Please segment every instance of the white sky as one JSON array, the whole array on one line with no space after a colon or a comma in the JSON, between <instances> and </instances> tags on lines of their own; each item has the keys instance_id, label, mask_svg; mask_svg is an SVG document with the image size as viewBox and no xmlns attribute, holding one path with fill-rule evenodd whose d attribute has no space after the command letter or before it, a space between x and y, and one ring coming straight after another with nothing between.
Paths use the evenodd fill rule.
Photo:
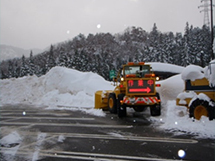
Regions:
<instances>
[{"instance_id":1,"label":"white sky","mask_svg":"<svg viewBox=\"0 0 215 161\"><path fill-rule=\"evenodd\" d=\"M153 24L156 23L159 30L163 32L173 31L174 32L183 32L187 21L188 22L195 27L202 27L204 14L199 11L198 6L202 4L200 0L0 0L0 43L3 44L10 45L26 49L38 48L43 49L53 44L71 39L81 33L85 34L86 36L90 33L107 32L114 34L122 31L129 26L134 26L141 27L148 32L151 31ZM97 28L97 24L101 24L101 28Z\"/></svg>"}]
</instances>

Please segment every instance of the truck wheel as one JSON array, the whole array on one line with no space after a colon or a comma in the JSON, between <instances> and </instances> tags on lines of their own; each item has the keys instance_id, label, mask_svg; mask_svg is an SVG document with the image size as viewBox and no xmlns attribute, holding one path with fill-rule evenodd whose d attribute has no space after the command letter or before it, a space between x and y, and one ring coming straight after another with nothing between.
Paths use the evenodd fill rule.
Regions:
<instances>
[{"instance_id":1,"label":"truck wheel","mask_svg":"<svg viewBox=\"0 0 215 161\"><path fill-rule=\"evenodd\" d=\"M120 101L123 100L124 94L120 94L118 95L117 106L117 113L119 118L125 117L127 114L126 110L126 106L125 105L121 105Z\"/></svg>"},{"instance_id":2,"label":"truck wheel","mask_svg":"<svg viewBox=\"0 0 215 161\"><path fill-rule=\"evenodd\" d=\"M160 116L161 114L161 107L160 103L155 105L151 107L150 106L150 110L151 116Z\"/></svg>"},{"instance_id":3,"label":"truck wheel","mask_svg":"<svg viewBox=\"0 0 215 161\"><path fill-rule=\"evenodd\" d=\"M212 118L210 117L209 116L210 110L210 108L213 108L209 106L209 102L205 100L195 99L197 100L194 100L190 106L189 112L189 116L192 117L193 117L198 120L200 120L202 116L206 116L210 118L208 119L210 120ZM211 116L211 113L210 115Z\"/></svg>"},{"instance_id":4,"label":"truck wheel","mask_svg":"<svg viewBox=\"0 0 215 161\"><path fill-rule=\"evenodd\" d=\"M110 112L111 113L112 113L116 114L117 112L117 104L116 97L114 93L110 93L108 99L108 108Z\"/></svg>"}]
</instances>

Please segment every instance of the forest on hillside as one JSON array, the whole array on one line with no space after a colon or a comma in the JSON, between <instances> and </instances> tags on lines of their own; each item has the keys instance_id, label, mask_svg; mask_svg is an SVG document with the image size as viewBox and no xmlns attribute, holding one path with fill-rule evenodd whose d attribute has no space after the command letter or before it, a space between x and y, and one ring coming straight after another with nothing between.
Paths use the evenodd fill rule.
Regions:
<instances>
[{"instance_id":1,"label":"forest on hillside","mask_svg":"<svg viewBox=\"0 0 215 161\"><path fill-rule=\"evenodd\" d=\"M25 57L13 59L1 62L0 67L1 70L0 75L1 79L22 77L29 75L34 75L41 76L45 74L53 67L58 66L62 66L79 70L80 71L91 71L99 74L108 80L110 70L117 70L124 64L128 62L160 62L174 64L182 66L186 66L190 64L195 64L205 67L210 61L212 49L211 42L211 35L210 30L207 26L203 26L202 28L190 26L187 22L183 33L178 33L174 34L173 32L164 33L160 32L155 24L150 32L147 32L139 27L129 27L124 32L116 34L104 33L90 34L87 36L80 34L72 39L67 41L50 46L50 49L38 55L34 55L31 51L28 58Z\"/></svg>"}]
</instances>

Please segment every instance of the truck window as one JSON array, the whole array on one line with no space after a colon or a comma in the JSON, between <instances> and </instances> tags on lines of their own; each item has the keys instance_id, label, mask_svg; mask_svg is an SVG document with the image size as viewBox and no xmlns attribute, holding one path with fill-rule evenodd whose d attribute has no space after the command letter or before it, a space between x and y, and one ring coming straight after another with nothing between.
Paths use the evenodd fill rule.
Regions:
<instances>
[{"instance_id":1,"label":"truck window","mask_svg":"<svg viewBox=\"0 0 215 161\"><path fill-rule=\"evenodd\" d=\"M150 66L146 65L142 66L125 66L124 69L125 75L132 74L141 74L143 77L146 73L150 73Z\"/></svg>"}]
</instances>

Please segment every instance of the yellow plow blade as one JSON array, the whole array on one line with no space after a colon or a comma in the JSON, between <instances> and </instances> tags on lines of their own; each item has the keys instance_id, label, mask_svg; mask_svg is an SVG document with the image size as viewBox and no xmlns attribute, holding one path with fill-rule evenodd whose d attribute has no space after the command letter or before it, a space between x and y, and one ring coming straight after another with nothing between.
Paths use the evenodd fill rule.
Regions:
<instances>
[{"instance_id":1,"label":"yellow plow blade","mask_svg":"<svg viewBox=\"0 0 215 161\"><path fill-rule=\"evenodd\" d=\"M109 93L112 91L96 91L95 96L95 109L108 109L108 99Z\"/></svg>"}]
</instances>

